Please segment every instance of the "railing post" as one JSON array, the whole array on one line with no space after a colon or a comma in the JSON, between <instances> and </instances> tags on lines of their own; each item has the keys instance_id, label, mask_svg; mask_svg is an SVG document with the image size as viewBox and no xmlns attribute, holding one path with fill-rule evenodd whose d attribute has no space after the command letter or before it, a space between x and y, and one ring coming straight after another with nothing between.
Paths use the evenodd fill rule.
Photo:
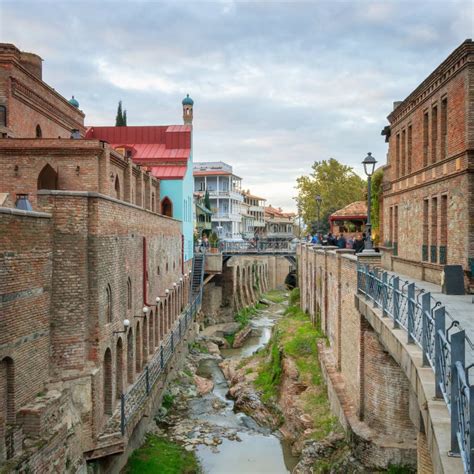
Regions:
<instances>
[{"instance_id":1,"label":"railing post","mask_svg":"<svg viewBox=\"0 0 474 474\"><path fill-rule=\"evenodd\" d=\"M174 350L174 335L172 330L171 332L170 338L171 346L171 351L173 354Z\"/></svg>"},{"instance_id":2,"label":"railing post","mask_svg":"<svg viewBox=\"0 0 474 474\"><path fill-rule=\"evenodd\" d=\"M160 350L160 368L163 369L164 367L164 356L163 345L161 345Z\"/></svg>"},{"instance_id":3,"label":"railing post","mask_svg":"<svg viewBox=\"0 0 474 474\"><path fill-rule=\"evenodd\" d=\"M124 435L125 431L125 395L123 392L121 395L121 434Z\"/></svg>"},{"instance_id":4,"label":"railing post","mask_svg":"<svg viewBox=\"0 0 474 474\"><path fill-rule=\"evenodd\" d=\"M442 382L441 377L443 371L441 367L442 361L443 359L441 355L443 350L440 339L439 332L441 331L444 336L445 332L445 307L443 306L435 309L434 313L435 327L435 394L436 398L443 398L443 395L441 387Z\"/></svg>"},{"instance_id":5,"label":"railing post","mask_svg":"<svg viewBox=\"0 0 474 474\"><path fill-rule=\"evenodd\" d=\"M179 331L179 338L181 341L182 333L182 322L180 318L179 321L179 325L178 323Z\"/></svg>"},{"instance_id":6,"label":"railing post","mask_svg":"<svg viewBox=\"0 0 474 474\"><path fill-rule=\"evenodd\" d=\"M393 293L392 297L393 305L393 328L395 329L399 328L399 314L400 310L399 301L399 277L395 277L394 279L393 277Z\"/></svg>"},{"instance_id":7,"label":"railing post","mask_svg":"<svg viewBox=\"0 0 474 474\"><path fill-rule=\"evenodd\" d=\"M388 282L388 276L387 272L383 272L382 275L382 315L383 317L387 317L386 311L387 307L388 291L388 285L387 280Z\"/></svg>"},{"instance_id":8,"label":"railing post","mask_svg":"<svg viewBox=\"0 0 474 474\"><path fill-rule=\"evenodd\" d=\"M428 355L430 342L429 339L429 329L431 314L431 293L423 293L422 298L422 354L423 352L422 362L423 366L429 366L429 360ZM436 332L435 337L436 339Z\"/></svg>"},{"instance_id":9,"label":"railing post","mask_svg":"<svg viewBox=\"0 0 474 474\"><path fill-rule=\"evenodd\" d=\"M460 453L457 437L457 432L459 421L459 415L456 401L459 388L459 383L456 365L456 362L460 362L463 367L465 366L465 331L459 331L459 332L452 334L450 339L451 349L451 398L450 396L451 404L451 453L456 455Z\"/></svg>"},{"instance_id":10,"label":"railing post","mask_svg":"<svg viewBox=\"0 0 474 474\"><path fill-rule=\"evenodd\" d=\"M414 326L415 300L415 283L409 283L407 291L407 316L408 322L407 320L408 337L407 341L409 344L414 342L413 334L414 330Z\"/></svg>"},{"instance_id":11,"label":"railing post","mask_svg":"<svg viewBox=\"0 0 474 474\"><path fill-rule=\"evenodd\" d=\"M150 390L149 372L149 367L147 366L145 367L146 383L146 393L149 394Z\"/></svg>"},{"instance_id":12,"label":"railing post","mask_svg":"<svg viewBox=\"0 0 474 474\"><path fill-rule=\"evenodd\" d=\"M379 276L377 268L374 268L373 279L373 286L372 284L373 292L373 296L372 294L373 300L373 307L376 308L378 304L377 300L378 284L378 276Z\"/></svg>"},{"instance_id":13,"label":"railing post","mask_svg":"<svg viewBox=\"0 0 474 474\"><path fill-rule=\"evenodd\" d=\"M364 267L365 285L365 296L367 300L369 297L369 267L367 263Z\"/></svg>"}]
</instances>

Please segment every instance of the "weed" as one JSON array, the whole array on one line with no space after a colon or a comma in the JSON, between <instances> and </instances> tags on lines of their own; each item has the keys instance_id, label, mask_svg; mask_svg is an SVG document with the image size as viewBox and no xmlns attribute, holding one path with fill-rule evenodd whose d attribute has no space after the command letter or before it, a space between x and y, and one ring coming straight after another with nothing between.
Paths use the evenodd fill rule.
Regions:
<instances>
[{"instance_id":1,"label":"weed","mask_svg":"<svg viewBox=\"0 0 474 474\"><path fill-rule=\"evenodd\" d=\"M225 339L228 343L231 348L233 347L233 345L235 338L235 333L231 334L225 334L224 337Z\"/></svg>"},{"instance_id":2,"label":"weed","mask_svg":"<svg viewBox=\"0 0 474 474\"><path fill-rule=\"evenodd\" d=\"M167 409L169 409L173 406L174 402L174 396L168 392L164 394L162 402L162 406Z\"/></svg>"},{"instance_id":3,"label":"weed","mask_svg":"<svg viewBox=\"0 0 474 474\"><path fill-rule=\"evenodd\" d=\"M300 289L298 288L293 288L295 289L291 290L289 297L289 305L293 306L294 305L298 304L300 300Z\"/></svg>"},{"instance_id":4,"label":"weed","mask_svg":"<svg viewBox=\"0 0 474 474\"><path fill-rule=\"evenodd\" d=\"M279 384L281 379L282 369L281 363L282 355L279 345L279 334L277 330L272 337L272 339L268 348L269 356L266 361L261 367L255 383L257 387L262 391L262 401L267 402L276 397L278 393Z\"/></svg>"},{"instance_id":5,"label":"weed","mask_svg":"<svg viewBox=\"0 0 474 474\"><path fill-rule=\"evenodd\" d=\"M277 290L271 290L263 295L265 299L266 299L274 303L280 303L285 302L286 298L283 291Z\"/></svg>"}]
</instances>

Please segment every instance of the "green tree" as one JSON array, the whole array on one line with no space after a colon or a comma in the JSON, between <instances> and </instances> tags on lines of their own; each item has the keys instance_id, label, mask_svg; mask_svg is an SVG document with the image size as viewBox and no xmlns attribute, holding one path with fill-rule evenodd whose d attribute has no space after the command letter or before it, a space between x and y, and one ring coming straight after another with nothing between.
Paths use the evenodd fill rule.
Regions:
<instances>
[{"instance_id":1,"label":"green tree","mask_svg":"<svg viewBox=\"0 0 474 474\"><path fill-rule=\"evenodd\" d=\"M127 126L127 110L124 110L123 115L123 126Z\"/></svg>"},{"instance_id":2,"label":"green tree","mask_svg":"<svg viewBox=\"0 0 474 474\"><path fill-rule=\"evenodd\" d=\"M124 119L122 109L122 101L119 101L118 105L116 118L116 122L115 126L124 126Z\"/></svg>"},{"instance_id":3,"label":"green tree","mask_svg":"<svg viewBox=\"0 0 474 474\"><path fill-rule=\"evenodd\" d=\"M377 169L372 176L371 183L371 218L372 232L376 246L379 244L379 237L380 233L379 229L380 223L380 204L379 200L382 192L383 168Z\"/></svg>"},{"instance_id":4,"label":"green tree","mask_svg":"<svg viewBox=\"0 0 474 474\"><path fill-rule=\"evenodd\" d=\"M209 210L211 210L211 206L209 194L207 190L206 190L204 198L204 206Z\"/></svg>"},{"instance_id":5,"label":"green tree","mask_svg":"<svg viewBox=\"0 0 474 474\"><path fill-rule=\"evenodd\" d=\"M322 199L321 204L320 215L321 231L327 231L329 215L335 211L353 202L365 199L366 182L354 172L353 168L343 164L333 158L319 162L315 162L312 166L312 172L308 175L297 178L297 185L298 195L296 199L303 221L309 229L314 231L317 224L317 211L316 196L320 195Z\"/></svg>"}]
</instances>

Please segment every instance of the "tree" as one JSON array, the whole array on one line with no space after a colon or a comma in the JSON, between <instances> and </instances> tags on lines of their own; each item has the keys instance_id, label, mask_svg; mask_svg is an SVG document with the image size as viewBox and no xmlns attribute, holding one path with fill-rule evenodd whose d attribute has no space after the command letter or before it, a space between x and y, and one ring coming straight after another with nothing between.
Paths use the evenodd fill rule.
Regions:
<instances>
[{"instance_id":1,"label":"tree","mask_svg":"<svg viewBox=\"0 0 474 474\"><path fill-rule=\"evenodd\" d=\"M320 162L314 162L311 174L297 178L297 185L298 195L296 200L305 224L309 228L317 226L317 221L318 215L317 211L316 196L320 195L322 199L320 213L320 226L322 231L327 231L329 215L335 211L353 202L365 199L366 182L359 176L354 171L352 167L344 165L334 158L327 159Z\"/></svg>"},{"instance_id":2,"label":"tree","mask_svg":"<svg viewBox=\"0 0 474 474\"><path fill-rule=\"evenodd\" d=\"M380 196L382 192L383 168L380 168L373 173L371 180L371 220L372 232L375 244L378 245L380 232L379 233L380 219Z\"/></svg>"},{"instance_id":3,"label":"tree","mask_svg":"<svg viewBox=\"0 0 474 474\"><path fill-rule=\"evenodd\" d=\"M127 126L127 110L124 110L123 115L123 126Z\"/></svg>"},{"instance_id":4,"label":"tree","mask_svg":"<svg viewBox=\"0 0 474 474\"><path fill-rule=\"evenodd\" d=\"M209 210L211 210L211 206L209 194L207 190L206 190L204 198L204 206Z\"/></svg>"},{"instance_id":5,"label":"tree","mask_svg":"<svg viewBox=\"0 0 474 474\"><path fill-rule=\"evenodd\" d=\"M122 110L122 101L119 101L118 105L116 118L116 122L115 126L123 126L125 125L124 120L124 118Z\"/></svg>"}]
</instances>

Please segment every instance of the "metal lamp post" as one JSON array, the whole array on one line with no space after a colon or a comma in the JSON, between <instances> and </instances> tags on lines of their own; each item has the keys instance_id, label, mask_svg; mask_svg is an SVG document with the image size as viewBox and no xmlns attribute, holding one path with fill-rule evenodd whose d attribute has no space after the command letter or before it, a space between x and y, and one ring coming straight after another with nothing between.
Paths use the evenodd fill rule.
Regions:
<instances>
[{"instance_id":1,"label":"metal lamp post","mask_svg":"<svg viewBox=\"0 0 474 474\"><path fill-rule=\"evenodd\" d=\"M369 152L367 156L362 163L364 166L364 171L368 178L368 206L367 213L366 234L366 238L364 252L370 253L374 251L373 246L372 240L371 217L371 177L373 174L375 169L375 165L377 162L370 152Z\"/></svg>"},{"instance_id":2,"label":"metal lamp post","mask_svg":"<svg viewBox=\"0 0 474 474\"><path fill-rule=\"evenodd\" d=\"M320 212L322 200L322 197L319 195L317 195L315 199L316 199L317 213L317 231L318 233L321 231L320 226Z\"/></svg>"}]
</instances>

